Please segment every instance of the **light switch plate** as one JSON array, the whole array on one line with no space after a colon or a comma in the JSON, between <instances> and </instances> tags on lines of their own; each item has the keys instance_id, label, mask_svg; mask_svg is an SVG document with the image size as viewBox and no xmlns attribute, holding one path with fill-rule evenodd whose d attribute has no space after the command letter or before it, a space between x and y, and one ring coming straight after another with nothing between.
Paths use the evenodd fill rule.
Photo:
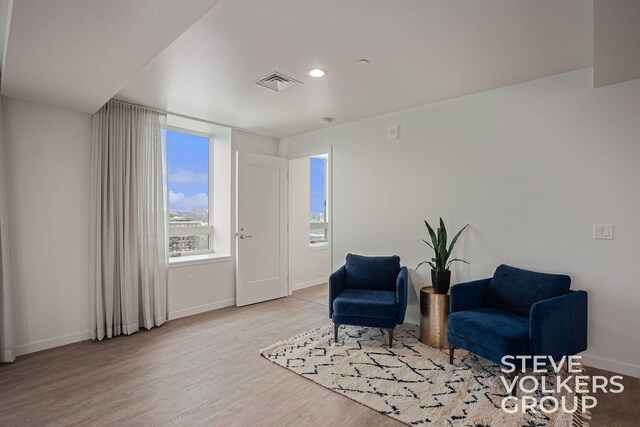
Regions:
<instances>
[{"instance_id":1,"label":"light switch plate","mask_svg":"<svg viewBox=\"0 0 640 427\"><path fill-rule=\"evenodd\" d=\"M399 126L393 126L388 128L388 137L390 141L399 139Z\"/></svg>"},{"instance_id":2,"label":"light switch plate","mask_svg":"<svg viewBox=\"0 0 640 427\"><path fill-rule=\"evenodd\" d=\"M610 240L614 238L613 232L613 228L614 228L613 224L593 224L593 239L601 239Z\"/></svg>"}]
</instances>

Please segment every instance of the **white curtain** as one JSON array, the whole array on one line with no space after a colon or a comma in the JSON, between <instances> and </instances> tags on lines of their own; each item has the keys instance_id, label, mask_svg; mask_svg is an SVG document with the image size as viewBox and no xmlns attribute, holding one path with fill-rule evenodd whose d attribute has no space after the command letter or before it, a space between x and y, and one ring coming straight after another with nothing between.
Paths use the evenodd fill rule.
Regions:
<instances>
[{"instance_id":1,"label":"white curtain","mask_svg":"<svg viewBox=\"0 0 640 427\"><path fill-rule=\"evenodd\" d=\"M132 334L142 327L149 329L165 322L167 317L167 286L168 260L166 210L165 137L164 124L167 117L156 111L116 101L110 101L93 116L91 241L90 268L90 287L92 291L92 338L99 340L122 334Z\"/></svg>"},{"instance_id":2,"label":"white curtain","mask_svg":"<svg viewBox=\"0 0 640 427\"><path fill-rule=\"evenodd\" d=\"M14 347L13 320L12 302L10 273L9 268L7 209L4 145L1 102L0 100L0 362L11 362L15 360Z\"/></svg>"}]
</instances>

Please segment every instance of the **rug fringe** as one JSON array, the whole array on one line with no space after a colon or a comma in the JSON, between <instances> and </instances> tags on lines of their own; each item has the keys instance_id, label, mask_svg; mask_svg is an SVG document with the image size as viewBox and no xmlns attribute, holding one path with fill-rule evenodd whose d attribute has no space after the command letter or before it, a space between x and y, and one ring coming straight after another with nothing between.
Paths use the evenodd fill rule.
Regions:
<instances>
[{"instance_id":1,"label":"rug fringe","mask_svg":"<svg viewBox=\"0 0 640 427\"><path fill-rule=\"evenodd\" d=\"M303 338L309 335L314 334L320 331L331 327L333 323L327 323L327 324L299 334L273 344L265 348L259 350L260 355L266 358L265 352L267 352L276 347L289 343L298 339Z\"/></svg>"},{"instance_id":2,"label":"rug fringe","mask_svg":"<svg viewBox=\"0 0 640 427\"><path fill-rule=\"evenodd\" d=\"M578 411L577 411L573 414L572 427L590 427L590 423L591 417L590 411L587 411L583 413L578 413Z\"/></svg>"},{"instance_id":3,"label":"rug fringe","mask_svg":"<svg viewBox=\"0 0 640 427\"><path fill-rule=\"evenodd\" d=\"M579 398L576 411L573 413L572 422L572 427L590 427L591 413L589 410L584 411L582 404L582 399Z\"/></svg>"},{"instance_id":4,"label":"rug fringe","mask_svg":"<svg viewBox=\"0 0 640 427\"><path fill-rule=\"evenodd\" d=\"M583 399L579 398L581 399L577 399L577 406L576 410L573 414L572 419L572 427L590 427L591 413L589 410L584 411L583 404ZM584 392L585 393L576 393L577 397L588 396L588 393ZM587 376L585 382L590 385L591 381L590 377ZM580 372L581 375L585 373L583 367Z\"/></svg>"}]
</instances>

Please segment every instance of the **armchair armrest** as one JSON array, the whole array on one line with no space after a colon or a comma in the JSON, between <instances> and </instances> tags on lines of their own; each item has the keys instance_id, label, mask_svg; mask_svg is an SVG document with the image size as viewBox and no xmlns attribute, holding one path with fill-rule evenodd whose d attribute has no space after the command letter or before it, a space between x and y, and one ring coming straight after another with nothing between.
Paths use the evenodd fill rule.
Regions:
<instances>
[{"instance_id":1,"label":"armchair armrest","mask_svg":"<svg viewBox=\"0 0 640 427\"><path fill-rule=\"evenodd\" d=\"M479 308L484 306L484 293L492 278L488 278L469 282L457 284L450 288L450 312L464 311Z\"/></svg>"},{"instance_id":2,"label":"armchair armrest","mask_svg":"<svg viewBox=\"0 0 640 427\"><path fill-rule=\"evenodd\" d=\"M538 302L531 307L530 316L530 351L532 355L538 355L551 356L556 360L563 356L574 355L587 349L588 299L586 291L571 291L567 294Z\"/></svg>"},{"instance_id":3,"label":"armchair armrest","mask_svg":"<svg viewBox=\"0 0 640 427\"><path fill-rule=\"evenodd\" d=\"M329 278L329 317L331 318L333 314L333 302L336 297L345 289L346 281L346 266L344 265L331 274Z\"/></svg>"},{"instance_id":4,"label":"armchair armrest","mask_svg":"<svg viewBox=\"0 0 640 427\"><path fill-rule=\"evenodd\" d=\"M397 315L396 323L399 325L403 324L405 316L407 304L407 295L408 289L412 288L412 283L407 267L402 267L400 272L398 275L396 283L396 291Z\"/></svg>"}]
</instances>

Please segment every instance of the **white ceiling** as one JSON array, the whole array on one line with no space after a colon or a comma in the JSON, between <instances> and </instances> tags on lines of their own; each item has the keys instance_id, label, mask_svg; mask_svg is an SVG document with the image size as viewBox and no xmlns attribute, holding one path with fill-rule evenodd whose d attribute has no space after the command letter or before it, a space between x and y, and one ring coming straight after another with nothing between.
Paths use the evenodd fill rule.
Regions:
<instances>
[{"instance_id":1,"label":"white ceiling","mask_svg":"<svg viewBox=\"0 0 640 427\"><path fill-rule=\"evenodd\" d=\"M292 135L321 127L320 118L329 116L339 123L592 66L592 5L589 0L339 0L306 1L296 0L224 0L206 12L215 1L136 0L132 1L66 0L50 1L20 0L14 6L2 94L91 113L111 97L277 136ZM278 93L256 85L252 82L276 70L305 83ZM305 73L314 66L328 69L328 76L315 80ZM368 67L355 64L358 58L370 59ZM154 12L160 3L163 14Z\"/></svg>"},{"instance_id":2,"label":"white ceiling","mask_svg":"<svg viewBox=\"0 0 640 427\"><path fill-rule=\"evenodd\" d=\"M94 113L146 65L215 4L219 0L191 0L187 2L166 0L16 0L13 4L2 82L2 94L31 102L83 112Z\"/></svg>"}]
</instances>

